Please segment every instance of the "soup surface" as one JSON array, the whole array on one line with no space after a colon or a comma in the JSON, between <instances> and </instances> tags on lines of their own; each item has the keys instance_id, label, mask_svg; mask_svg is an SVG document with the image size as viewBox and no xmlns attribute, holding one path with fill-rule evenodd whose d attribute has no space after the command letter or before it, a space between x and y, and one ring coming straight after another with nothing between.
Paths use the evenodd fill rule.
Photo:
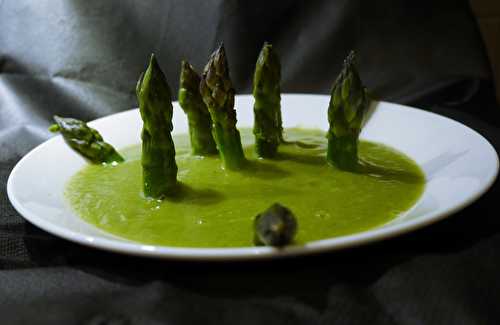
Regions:
<instances>
[{"instance_id":1,"label":"soup surface","mask_svg":"<svg viewBox=\"0 0 500 325\"><path fill-rule=\"evenodd\" d=\"M278 202L290 208L297 217L298 225L296 244L360 232L385 224L413 206L423 191L425 179L421 169L409 157L384 145L364 141L360 142L359 154L361 158L359 172L353 173L340 171L327 164L325 156L327 140L323 131L310 129L287 129L285 135L288 143L279 147L279 155L275 160L257 159L252 146L254 139L250 129L241 129L241 134L246 156L249 161L246 169L238 172L224 170L218 157L197 157L190 154L189 139L187 135L174 136L177 154L178 178L181 183L178 197L161 201L144 198L142 194L141 149L140 144L120 151L126 159L125 163L115 165L89 165L77 173L68 183L65 194L75 212L86 221L112 234L134 241L149 244L189 247L234 247L253 246L253 218L273 203Z\"/></svg>"}]
</instances>

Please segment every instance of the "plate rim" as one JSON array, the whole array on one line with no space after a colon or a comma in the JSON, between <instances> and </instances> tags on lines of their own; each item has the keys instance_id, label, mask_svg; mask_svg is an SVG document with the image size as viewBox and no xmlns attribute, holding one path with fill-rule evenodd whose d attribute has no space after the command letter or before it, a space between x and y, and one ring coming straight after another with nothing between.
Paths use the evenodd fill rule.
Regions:
<instances>
[{"instance_id":1,"label":"plate rim","mask_svg":"<svg viewBox=\"0 0 500 325\"><path fill-rule=\"evenodd\" d=\"M19 160L11 171L7 181L7 195L13 207L25 220L47 232L58 237L86 246L122 254L167 259L202 261L215 261L267 259L303 255L308 255L335 251L367 244L396 237L411 232L442 220L476 201L490 189L498 176L499 168L499 161L498 154L493 146L485 137L475 130L457 121L439 114L410 106L379 100L378 104L388 104L388 109L399 109L403 108L417 111L421 114L430 115L434 119L442 119L449 123L455 124L470 131L484 142L494 154L495 162L495 167L492 174L480 189L455 206L443 211L433 211L420 218L406 221L402 223L373 228L358 233L310 242L303 245L289 246L284 248L264 247L205 248L178 247L144 244L121 238L117 240L86 235L49 221L26 209L17 199L14 193L13 182L24 161L28 160L32 153L40 150L61 135L55 136L38 145L27 153ZM133 108L90 121L91 125L101 120L115 117L124 114L129 114L138 108ZM285 93L281 96L291 97L306 96L330 97L328 95L314 94ZM240 98L252 97L252 95L236 95ZM89 224L103 233L103 230Z\"/></svg>"}]
</instances>

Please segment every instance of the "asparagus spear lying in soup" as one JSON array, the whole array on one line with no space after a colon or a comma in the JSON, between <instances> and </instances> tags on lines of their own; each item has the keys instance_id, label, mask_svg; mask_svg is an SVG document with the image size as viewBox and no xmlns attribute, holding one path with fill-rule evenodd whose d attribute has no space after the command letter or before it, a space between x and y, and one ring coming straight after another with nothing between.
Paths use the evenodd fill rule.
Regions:
<instances>
[{"instance_id":1,"label":"asparagus spear lying in soup","mask_svg":"<svg viewBox=\"0 0 500 325\"><path fill-rule=\"evenodd\" d=\"M80 120L72 118L64 118L56 115L54 118L55 123L48 128L52 132L60 132L67 144L74 150L80 154L89 161L95 164L104 163L119 163L124 161L123 157L109 144L104 141L100 133L96 130L90 127L84 122Z\"/></svg>"}]
</instances>

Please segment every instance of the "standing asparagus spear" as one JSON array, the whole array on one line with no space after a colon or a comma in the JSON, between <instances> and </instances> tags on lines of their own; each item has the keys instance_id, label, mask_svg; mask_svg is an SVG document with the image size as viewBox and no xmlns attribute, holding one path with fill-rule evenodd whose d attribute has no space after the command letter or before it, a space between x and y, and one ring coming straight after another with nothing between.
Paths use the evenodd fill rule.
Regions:
<instances>
[{"instance_id":1,"label":"standing asparagus spear","mask_svg":"<svg viewBox=\"0 0 500 325\"><path fill-rule=\"evenodd\" d=\"M52 132L60 132L62 135L65 141L69 146L91 162L96 164L101 163L123 162L124 160L112 146L104 141L102 137L98 131L88 126L85 122L71 118L63 118L58 116L54 116L55 124L51 125L49 129Z\"/></svg>"},{"instance_id":2,"label":"standing asparagus spear","mask_svg":"<svg viewBox=\"0 0 500 325\"><path fill-rule=\"evenodd\" d=\"M363 117L368 105L368 97L355 66L355 54L352 50L345 60L343 68L333 85L328 111L328 118L330 126L327 136L328 142L327 158L328 162L344 170L354 170L358 164L358 139L361 129Z\"/></svg>"},{"instance_id":3,"label":"standing asparagus spear","mask_svg":"<svg viewBox=\"0 0 500 325\"><path fill-rule=\"evenodd\" d=\"M204 101L208 108L213 123L212 132L218 150L225 167L233 170L242 168L246 160L244 156L239 132L236 127L236 112L234 108L234 90L229 75L229 71L224 48L222 44L211 56L204 70L200 86L200 92Z\"/></svg>"},{"instance_id":4,"label":"standing asparagus spear","mask_svg":"<svg viewBox=\"0 0 500 325\"><path fill-rule=\"evenodd\" d=\"M147 69L140 77L136 88L136 92L143 124L142 137L142 157L143 179L143 191L146 196L154 198L160 198L171 195L175 192L177 182L176 178L177 174L177 167L175 159L175 149L171 134L173 128L172 121L173 108L171 102L171 93L165 77L154 55L152 55Z\"/></svg>"},{"instance_id":5,"label":"standing asparagus spear","mask_svg":"<svg viewBox=\"0 0 500 325\"><path fill-rule=\"evenodd\" d=\"M212 136L212 121L208 110L199 92L199 87L201 79L192 66L187 61L182 61L180 78L179 99L179 104L187 115L188 119L191 145L193 154L203 156L217 153L216 145Z\"/></svg>"},{"instance_id":6,"label":"standing asparagus spear","mask_svg":"<svg viewBox=\"0 0 500 325\"><path fill-rule=\"evenodd\" d=\"M256 64L253 83L253 95L255 99L254 110L254 127L253 132L255 136L255 148L258 155L265 158L272 157L276 155L279 143L283 140L282 135L282 127L280 101L280 73L281 68L278 56L274 52L271 44L265 43L261 51Z\"/></svg>"}]
</instances>

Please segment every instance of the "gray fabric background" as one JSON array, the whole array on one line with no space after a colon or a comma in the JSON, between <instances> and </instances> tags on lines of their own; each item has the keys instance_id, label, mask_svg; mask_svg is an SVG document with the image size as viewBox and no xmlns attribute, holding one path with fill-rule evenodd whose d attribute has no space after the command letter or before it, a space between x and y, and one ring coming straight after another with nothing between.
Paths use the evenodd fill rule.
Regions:
<instances>
[{"instance_id":1,"label":"gray fabric background","mask_svg":"<svg viewBox=\"0 0 500 325\"><path fill-rule=\"evenodd\" d=\"M273 43L280 53L283 67L283 92L327 93L347 52L353 47L360 54L360 73L370 89L382 99L415 104L462 121L481 132L498 148L500 137L498 110L494 102L488 66L476 27L465 1L420 1L414 4L393 0L369 1L152 1L0 0L0 269L0 318L4 324L261 324L497 324L500 316L497 306L500 299L500 240L498 215L490 207L500 193L497 185L478 202L444 222L404 237L357 249L312 257L261 263L186 263L143 259L102 252L60 240L26 223L14 210L6 197L5 182L16 161L29 150L51 136L46 129L54 113L88 120L135 107L134 89L136 80L152 51L157 55L175 94L177 89L180 60L185 58L200 70L212 51L221 41L225 42L233 80L239 93L250 91L252 70L262 43L267 40Z\"/></svg>"}]
</instances>

